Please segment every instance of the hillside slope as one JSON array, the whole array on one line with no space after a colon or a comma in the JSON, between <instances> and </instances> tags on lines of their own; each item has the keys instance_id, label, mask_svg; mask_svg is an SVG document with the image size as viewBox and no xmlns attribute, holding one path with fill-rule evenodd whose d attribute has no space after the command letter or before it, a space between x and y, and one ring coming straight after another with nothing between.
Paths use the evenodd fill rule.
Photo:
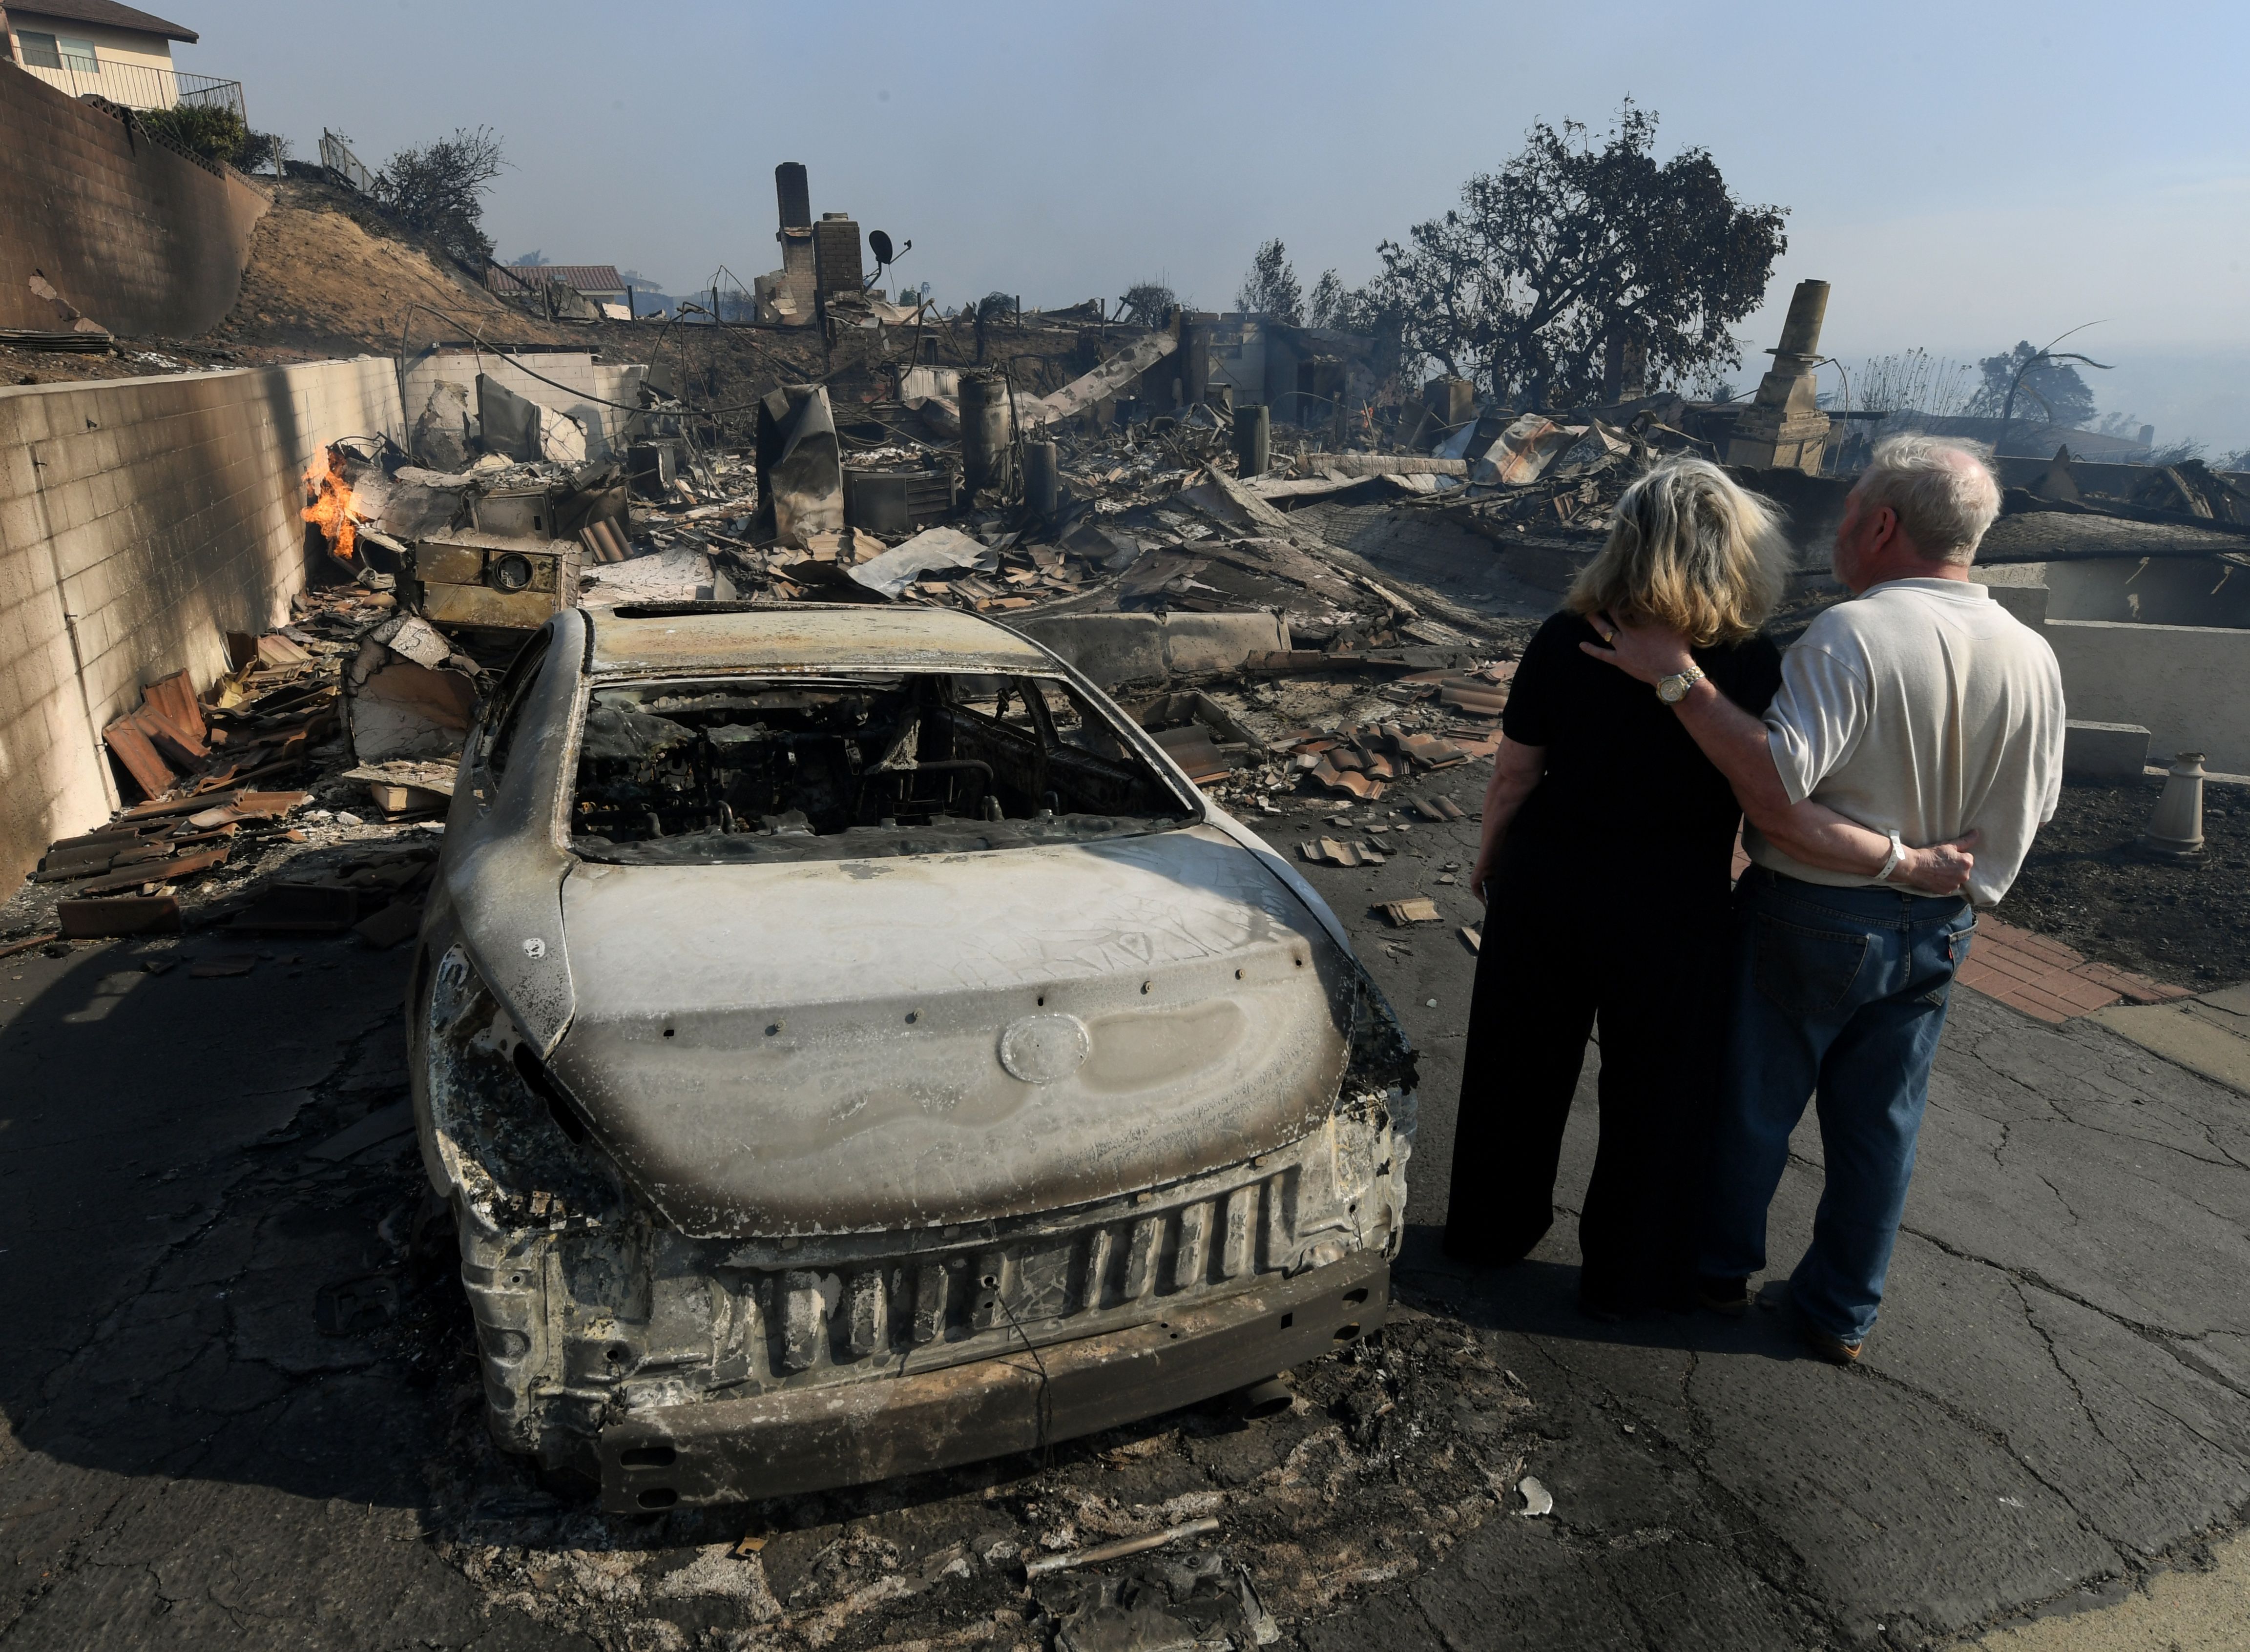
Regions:
<instances>
[{"instance_id":1,"label":"hillside slope","mask_svg":"<svg viewBox=\"0 0 2250 1652\"><path fill-rule=\"evenodd\" d=\"M275 186L275 204L257 226L239 299L206 342L253 351L263 361L318 355L396 353L409 305L428 306L408 318L413 336L424 341L437 333L460 333L426 312L432 309L496 341L585 346L585 329L549 324L506 305L486 293L437 247L383 217L345 189L321 182L294 178Z\"/></svg>"}]
</instances>

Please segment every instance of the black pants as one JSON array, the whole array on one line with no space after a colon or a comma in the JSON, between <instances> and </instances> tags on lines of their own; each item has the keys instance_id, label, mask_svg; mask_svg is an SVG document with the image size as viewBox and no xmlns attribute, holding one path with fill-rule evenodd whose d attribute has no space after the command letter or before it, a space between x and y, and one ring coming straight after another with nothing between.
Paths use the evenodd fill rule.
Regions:
<instances>
[{"instance_id":1,"label":"black pants","mask_svg":"<svg viewBox=\"0 0 2250 1652\"><path fill-rule=\"evenodd\" d=\"M1677 903L1652 916L1644 898L1617 891L1528 890L1494 882L1475 980L1454 1142L1446 1250L1460 1258L1496 1263L1524 1256L1549 1229L1560 1147L1590 1034L1599 1032L1599 1146L1579 1226L1582 1294L1605 1305L1628 1306L1666 1298L1693 1279L1695 1229L1724 1037L1729 931L1723 885L1708 903Z\"/></svg>"}]
</instances>

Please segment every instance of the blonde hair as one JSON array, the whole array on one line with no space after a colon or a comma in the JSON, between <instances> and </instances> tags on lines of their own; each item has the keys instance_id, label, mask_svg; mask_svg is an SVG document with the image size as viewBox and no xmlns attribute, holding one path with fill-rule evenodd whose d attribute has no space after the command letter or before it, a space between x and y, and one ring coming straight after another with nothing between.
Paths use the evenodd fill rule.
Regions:
<instances>
[{"instance_id":1,"label":"blonde hair","mask_svg":"<svg viewBox=\"0 0 2250 1652\"><path fill-rule=\"evenodd\" d=\"M1605 547L1572 583L1566 604L1582 616L1605 609L1619 619L1653 622L1680 632L1696 646L1739 642L1755 634L1778 602L1793 556L1771 506L1737 486L1718 466L1701 458L1681 458L1660 463L1630 485L1618 502Z\"/></svg>"}]
</instances>

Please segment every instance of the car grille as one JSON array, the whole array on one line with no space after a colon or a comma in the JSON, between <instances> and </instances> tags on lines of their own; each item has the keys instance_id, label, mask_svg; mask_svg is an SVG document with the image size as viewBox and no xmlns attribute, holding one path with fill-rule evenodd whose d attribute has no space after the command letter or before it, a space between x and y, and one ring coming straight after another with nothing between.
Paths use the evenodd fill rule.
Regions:
<instances>
[{"instance_id":1,"label":"car grille","mask_svg":"<svg viewBox=\"0 0 2250 1652\"><path fill-rule=\"evenodd\" d=\"M1155 1305L1220 1295L1295 1262L1300 1249L1288 1210L1294 1170L1287 1170L1209 1198L1068 1231L943 1244L908 1256L876 1256L818 1267L713 1270L728 1323L713 1327L718 1349L714 1387L738 1380L764 1385L866 1376L872 1362L914 1369L953 1363L1146 1319Z\"/></svg>"}]
</instances>

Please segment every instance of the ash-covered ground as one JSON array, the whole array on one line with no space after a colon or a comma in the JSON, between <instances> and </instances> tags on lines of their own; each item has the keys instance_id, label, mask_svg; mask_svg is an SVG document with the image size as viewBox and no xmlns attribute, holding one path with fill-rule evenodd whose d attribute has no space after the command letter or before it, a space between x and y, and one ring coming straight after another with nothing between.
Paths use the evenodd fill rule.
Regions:
<instances>
[{"instance_id":1,"label":"ash-covered ground","mask_svg":"<svg viewBox=\"0 0 2250 1652\"><path fill-rule=\"evenodd\" d=\"M2180 858L2150 854L2139 846L2164 787L2164 780L2153 776L2125 784L2066 783L2055 818L2041 829L2023 871L2000 909L2001 917L2060 940L2086 954L2200 991L2250 978L2250 791L2234 785L2206 785L2204 811L2205 849L2198 855Z\"/></svg>"}]
</instances>

